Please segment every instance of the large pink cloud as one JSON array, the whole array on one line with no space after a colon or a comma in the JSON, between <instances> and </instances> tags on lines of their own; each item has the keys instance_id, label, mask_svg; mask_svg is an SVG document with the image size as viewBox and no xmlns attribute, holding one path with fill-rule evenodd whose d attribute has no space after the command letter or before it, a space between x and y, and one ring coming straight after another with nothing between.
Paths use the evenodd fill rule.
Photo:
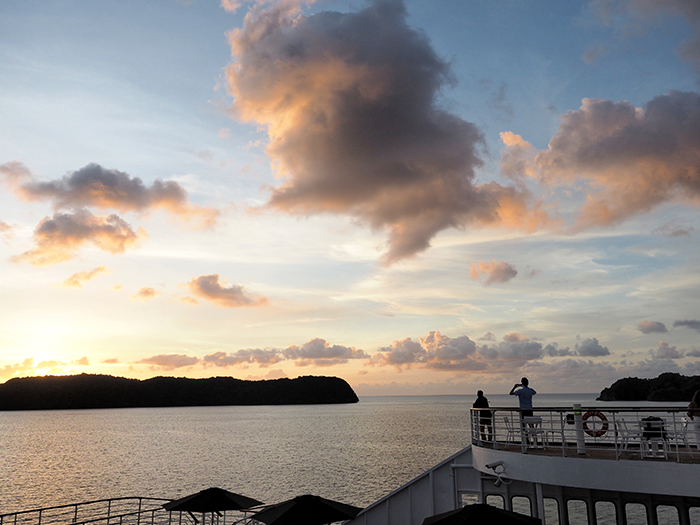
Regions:
<instances>
[{"instance_id":1,"label":"large pink cloud","mask_svg":"<svg viewBox=\"0 0 700 525\"><path fill-rule=\"evenodd\" d=\"M587 189L587 198L580 211L577 221L577 228L612 225L635 215L647 212L666 202L700 203L700 93L673 91L653 98L643 109L625 101L617 102L598 99L584 99L581 109L563 114L559 129L550 142L548 149L537 152L522 138L512 133L502 133L506 147L502 156L502 169L511 176L532 177L547 185L554 186L583 187Z\"/></svg>"},{"instance_id":2,"label":"large pink cloud","mask_svg":"<svg viewBox=\"0 0 700 525\"><path fill-rule=\"evenodd\" d=\"M270 139L267 150L282 181L270 190L269 208L301 215L329 213L349 215L377 230L388 230L388 249L383 262L391 263L429 248L431 238L446 228L471 226L502 225L532 230L547 222L547 215L538 206L531 206L529 194L522 188L475 182L475 168L482 165L479 152L484 140L476 126L442 109L437 102L440 88L451 79L449 65L434 52L425 35L407 26L405 8L400 0L374 2L370 7L355 13L322 12L309 17L301 15L294 3L283 1L265 9L257 5L246 17L245 26L230 33L234 64L227 69L229 92L236 98L231 111L238 118L265 126Z\"/></svg>"}]
</instances>

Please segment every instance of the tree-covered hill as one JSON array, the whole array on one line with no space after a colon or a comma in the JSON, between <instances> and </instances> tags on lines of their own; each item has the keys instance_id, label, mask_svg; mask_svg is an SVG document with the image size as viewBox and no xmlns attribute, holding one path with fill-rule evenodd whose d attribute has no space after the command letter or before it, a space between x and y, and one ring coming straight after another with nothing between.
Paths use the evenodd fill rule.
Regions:
<instances>
[{"instance_id":1,"label":"tree-covered hill","mask_svg":"<svg viewBox=\"0 0 700 525\"><path fill-rule=\"evenodd\" d=\"M679 373L662 373L656 378L647 379L631 377L618 380L609 387L603 389L597 399L603 401L690 401L696 391L700 389L700 376L684 376Z\"/></svg>"},{"instance_id":2,"label":"tree-covered hill","mask_svg":"<svg viewBox=\"0 0 700 525\"><path fill-rule=\"evenodd\" d=\"M249 405L277 405L354 403L359 400L347 381L336 377L305 376L293 379L254 381L241 380L230 377L216 377L205 379L162 377L141 380L105 375L82 374L69 376L52 376L13 378L0 385L0 410L35 410L146 407Z\"/></svg>"}]
</instances>

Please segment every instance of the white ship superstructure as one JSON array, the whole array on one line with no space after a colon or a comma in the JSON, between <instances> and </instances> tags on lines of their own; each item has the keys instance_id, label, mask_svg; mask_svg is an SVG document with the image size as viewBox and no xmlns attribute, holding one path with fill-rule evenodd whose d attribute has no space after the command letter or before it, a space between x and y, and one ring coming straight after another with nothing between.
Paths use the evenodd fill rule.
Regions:
<instances>
[{"instance_id":1,"label":"white ship superstructure","mask_svg":"<svg viewBox=\"0 0 700 525\"><path fill-rule=\"evenodd\" d=\"M492 418L485 418L479 409L472 409L471 425L472 444L365 509L349 525L420 525L426 517L458 508L467 503L486 503L541 518L545 524L570 525L658 525L700 525L700 451L696 448L694 426L679 407L637 408L626 407L586 408L577 406L570 408L536 408L532 417L521 418L519 411L512 408L491 408Z\"/></svg>"}]
</instances>

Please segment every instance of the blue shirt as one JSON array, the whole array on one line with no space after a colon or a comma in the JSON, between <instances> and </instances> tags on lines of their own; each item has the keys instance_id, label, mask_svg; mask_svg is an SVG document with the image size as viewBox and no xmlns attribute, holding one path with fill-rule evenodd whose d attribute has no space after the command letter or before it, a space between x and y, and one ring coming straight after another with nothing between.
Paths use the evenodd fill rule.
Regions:
<instances>
[{"instance_id":1,"label":"blue shirt","mask_svg":"<svg viewBox=\"0 0 700 525\"><path fill-rule=\"evenodd\" d=\"M532 409L532 396L536 394L535 390L529 387L521 387L513 392L513 396L514 395L518 396L520 409Z\"/></svg>"}]
</instances>

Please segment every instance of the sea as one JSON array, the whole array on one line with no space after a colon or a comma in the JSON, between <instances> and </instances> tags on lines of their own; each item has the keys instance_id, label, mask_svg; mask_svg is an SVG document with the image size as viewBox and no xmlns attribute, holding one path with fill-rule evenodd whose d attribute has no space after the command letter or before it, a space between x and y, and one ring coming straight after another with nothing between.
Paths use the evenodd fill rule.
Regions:
<instances>
[{"instance_id":1,"label":"sea","mask_svg":"<svg viewBox=\"0 0 700 525\"><path fill-rule=\"evenodd\" d=\"M469 409L476 396L470 395L361 397L359 403L334 405L188 407L0 412L0 514L55 505L122 496L177 498L211 487L219 487L272 504L302 494L316 494L363 508L470 444ZM596 394L540 394L534 399L540 407L583 405L605 407L605 403L595 401ZM488 396L492 406L506 407L517 406L513 395Z\"/></svg>"}]
</instances>

